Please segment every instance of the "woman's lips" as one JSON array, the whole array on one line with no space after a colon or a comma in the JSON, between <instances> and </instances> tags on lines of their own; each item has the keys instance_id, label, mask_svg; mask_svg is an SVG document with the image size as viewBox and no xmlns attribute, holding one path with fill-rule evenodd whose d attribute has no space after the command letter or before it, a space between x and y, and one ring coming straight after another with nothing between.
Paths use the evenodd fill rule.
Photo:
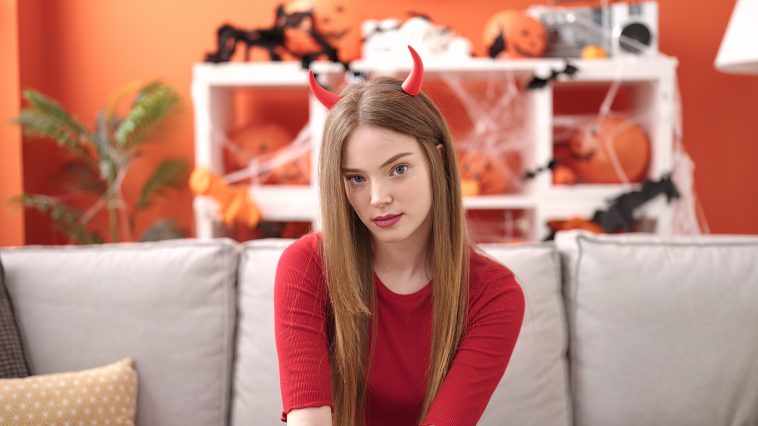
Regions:
<instances>
[{"instance_id":1,"label":"woman's lips","mask_svg":"<svg viewBox=\"0 0 758 426\"><path fill-rule=\"evenodd\" d=\"M390 215L384 216L380 218L373 219L373 222L378 226L384 228L392 226L398 222L402 218L402 213L397 215Z\"/></svg>"}]
</instances>

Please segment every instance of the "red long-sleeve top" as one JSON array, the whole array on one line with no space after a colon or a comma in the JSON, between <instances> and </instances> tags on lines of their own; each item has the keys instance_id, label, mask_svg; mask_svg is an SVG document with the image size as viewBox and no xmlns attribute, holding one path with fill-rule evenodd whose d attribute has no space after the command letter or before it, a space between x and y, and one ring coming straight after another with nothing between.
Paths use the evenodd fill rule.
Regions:
<instances>
[{"instance_id":1,"label":"red long-sleeve top","mask_svg":"<svg viewBox=\"0 0 758 426\"><path fill-rule=\"evenodd\" d=\"M525 308L523 292L509 269L473 251L470 266L469 313L467 324L450 369L421 425L476 425L504 373L519 334ZM279 261L275 282L275 328L283 406L281 420L286 421L288 411L299 408L329 406L334 410L331 392L327 318L330 305L318 246L321 233L312 233L302 237L286 248ZM366 426L390 425L397 426L416 425L422 408L425 385L424 378L431 348L432 282L414 293L403 295L391 292L374 273L374 280L377 290L377 311L374 320L378 321L375 352L368 374Z\"/></svg>"}]
</instances>

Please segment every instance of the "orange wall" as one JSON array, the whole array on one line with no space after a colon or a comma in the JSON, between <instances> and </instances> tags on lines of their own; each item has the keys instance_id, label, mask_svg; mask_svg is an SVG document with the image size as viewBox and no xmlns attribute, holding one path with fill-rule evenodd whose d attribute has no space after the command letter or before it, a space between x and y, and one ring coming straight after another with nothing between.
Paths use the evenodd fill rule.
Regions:
<instances>
[{"instance_id":1,"label":"orange wall","mask_svg":"<svg viewBox=\"0 0 758 426\"><path fill-rule=\"evenodd\" d=\"M214 49L215 30L220 23L227 21L246 27L270 26L276 1L221 0L189 3L177 0L135 0L127 2L95 2L84 0L25 0L19 4L20 81L23 87L35 87L56 98L90 126L97 111L119 89L132 81L159 78L177 88L185 102L183 113L174 120L172 130L163 144L152 145L144 163L152 167L163 156L194 158L192 105L189 91L192 64L201 60L205 52ZM712 233L758 233L758 185L758 173L754 164L758 158L758 119L758 77L736 76L717 72L712 65L734 1L700 2L695 8L690 0L661 0L660 5L661 51L679 58L679 80L683 101L684 143L694 161L696 187ZM356 30L362 18L405 17L408 11L422 12L471 40L478 55L485 53L481 37L482 28L490 15L504 8L522 9L536 2L524 0L501 1L485 0L474 2L446 0L387 0L380 2L360 2L355 10ZM24 146L24 185L27 191L54 192L49 182L51 172L63 161L63 157L51 151L49 144L33 143ZM191 227L191 196L186 190L167 203L157 205L156 215L178 217L185 226ZM60 242L49 230L43 218L27 213L26 236L28 243ZM127 194L137 192L147 172L145 167L131 171L132 183L126 187ZM152 217L138 223L143 229ZM0 224L0 233L6 232L4 224Z\"/></svg>"},{"instance_id":2,"label":"orange wall","mask_svg":"<svg viewBox=\"0 0 758 426\"><path fill-rule=\"evenodd\" d=\"M24 244L24 217L20 208L8 206L6 199L23 191L21 135L18 128L7 123L7 117L17 116L19 112L19 75L18 22L17 0L9 0L0 3L0 56L3 66L0 67L0 131L0 246Z\"/></svg>"}]
</instances>

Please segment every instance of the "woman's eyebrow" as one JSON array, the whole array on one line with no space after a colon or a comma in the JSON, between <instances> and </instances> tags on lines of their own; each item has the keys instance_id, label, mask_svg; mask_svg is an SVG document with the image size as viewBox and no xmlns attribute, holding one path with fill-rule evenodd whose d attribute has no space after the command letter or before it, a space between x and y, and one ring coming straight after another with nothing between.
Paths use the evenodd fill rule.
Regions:
<instances>
[{"instance_id":1,"label":"woman's eyebrow","mask_svg":"<svg viewBox=\"0 0 758 426\"><path fill-rule=\"evenodd\" d=\"M412 153L408 152L403 152L405 153L400 153L390 158L381 165L380 168L384 167L400 158L404 157L405 156L412 155ZM342 168L342 172L361 172L361 170L359 169L347 168Z\"/></svg>"}]
</instances>

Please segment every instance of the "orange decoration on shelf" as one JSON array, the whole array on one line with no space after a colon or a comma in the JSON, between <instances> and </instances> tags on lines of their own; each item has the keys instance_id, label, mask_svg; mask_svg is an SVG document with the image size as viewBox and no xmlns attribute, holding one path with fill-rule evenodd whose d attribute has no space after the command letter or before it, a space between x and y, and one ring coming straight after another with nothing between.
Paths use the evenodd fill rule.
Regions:
<instances>
[{"instance_id":1,"label":"orange decoration on shelf","mask_svg":"<svg viewBox=\"0 0 758 426\"><path fill-rule=\"evenodd\" d=\"M480 190L478 181L471 179L461 179L461 187L463 196L476 196L480 194Z\"/></svg>"},{"instance_id":2,"label":"orange decoration on shelf","mask_svg":"<svg viewBox=\"0 0 758 426\"><path fill-rule=\"evenodd\" d=\"M293 138L285 128L275 123L264 123L262 124L251 124L236 130L229 134L230 143L224 153L224 158L227 170L239 170L247 167L252 160L264 161L270 161L278 150L288 145ZM274 183L269 171L260 176L262 183Z\"/></svg>"},{"instance_id":3,"label":"orange decoration on shelf","mask_svg":"<svg viewBox=\"0 0 758 426\"><path fill-rule=\"evenodd\" d=\"M333 0L299 0L290 3L284 7L287 14L302 12L313 11L315 23L315 29L325 40L328 44L337 49L339 60L346 62L357 59L360 53L361 35L355 23L359 20L356 13L357 8L353 3ZM288 50L298 55L302 55L322 50L321 46L317 44L311 34L312 29L309 21L305 20L300 26L285 29L285 44Z\"/></svg>"},{"instance_id":4,"label":"orange decoration on shelf","mask_svg":"<svg viewBox=\"0 0 758 426\"><path fill-rule=\"evenodd\" d=\"M272 175L273 179L277 184L286 185L307 185L310 183L311 159L311 154L309 150L298 157L279 166L274 170Z\"/></svg>"},{"instance_id":5,"label":"orange decoration on shelf","mask_svg":"<svg viewBox=\"0 0 758 426\"><path fill-rule=\"evenodd\" d=\"M504 160L494 157L482 152L473 152L469 151L463 153L460 157L460 161L461 177L463 181L476 181L478 188L478 194L483 195L502 194L508 192L513 187L514 174Z\"/></svg>"},{"instance_id":6,"label":"orange decoration on shelf","mask_svg":"<svg viewBox=\"0 0 758 426\"><path fill-rule=\"evenodd\" d=\"M617 160L619 166L630 182L641 182L647 174L651 153L651 144L645 131L631 119L610 116L602 119L598 125L594 122L584 127L570 139L569 145L573 154L568 165L577 175L577 181L589 183L623 183L622 179L618 175L613 162Z\"/></svg>"},{"instance_id":7,"label":"orange decoration on shelf","mask_svg":"<svg viewBox=\"0 0 758 426\"><path fill-rule=\"evenodd\" d=\"M198 195L207 196L215 200L219 205L219 210L225 224L230 227L237 223L243 224L249 227L256 227L260 221L261 215L256 205L249 197L249 192L247 187L231 187L219 176L202 167L196 167L190 177L189 186L194 195Z\"/></svg>"},{"instance_id":8,"label":"orange decoration on shelf","mask_svg":"<svg viewBox=\"0 0 758 426\"><path fill-rule=\"evenodd\" d=\"M553 172L553 183L557 185L572 185L576 183L576 175L572 169L566 166L559 165L554 167Z\"/></svg>"},{"instance_id":9,"label":"orange decoration on shelf","mask_svg":"<svg viewBox=\"0 0 758 426\"><path fill-rule=\"evenodd\" d=\"M583 48L581 52L581 57L584 59L602 59L608 57L608 52L600 46L592 45L588 45Z\"/></svg>"},{"instance_id":10,"label":"orange decoration on shelf","mask_svg":"<svg viewBox=\"0 0 758 426\"><path fill-rule=\"evenodd\" d=\"M548 39L546 30L540 21L517 10L504 10L497 13L490 18L485 26L484 35L484 42L486 46L491 46L499 36L503 36L505 43L505 51L498 55L498 58L534 58L542 56L547 46Z\"/></svg>"},{"instance_id":11,"label":"orange decoration on shelf","mask_svg":"<svg viewBox=\"0 0 758 426\"><path fill-rule=\"evenodd\" d=\"M603 227L591 221L581 217L572 217L567 220L551 220L547 222L548 227L555 232L565 230L580 229L590 231L596 233L604 233Z\"/></svg>"}]
</instances>

